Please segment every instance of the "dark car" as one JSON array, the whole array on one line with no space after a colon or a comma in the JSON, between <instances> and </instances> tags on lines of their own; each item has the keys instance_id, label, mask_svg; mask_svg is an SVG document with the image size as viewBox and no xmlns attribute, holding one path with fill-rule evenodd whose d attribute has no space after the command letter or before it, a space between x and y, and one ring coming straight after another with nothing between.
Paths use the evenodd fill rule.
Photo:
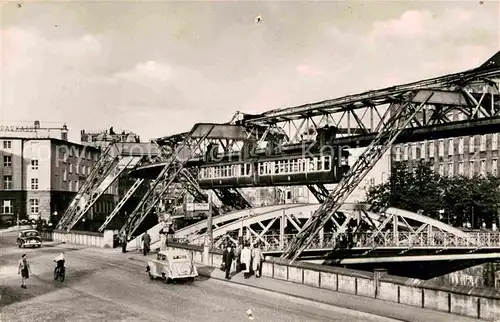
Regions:
<instances>
[{"instance_id":1,"label":"dark car","mask_svg":"<svg viewBox=\"0 0 500 322\"><path fill-rule=\"evenodd\" d=\"M29 247L41 247L42 245L42 239L38 231L34 230L25 230L20 232L17 239L17 243L19 247L20 248L28 246Z\"/></svg>"}]
</instances>

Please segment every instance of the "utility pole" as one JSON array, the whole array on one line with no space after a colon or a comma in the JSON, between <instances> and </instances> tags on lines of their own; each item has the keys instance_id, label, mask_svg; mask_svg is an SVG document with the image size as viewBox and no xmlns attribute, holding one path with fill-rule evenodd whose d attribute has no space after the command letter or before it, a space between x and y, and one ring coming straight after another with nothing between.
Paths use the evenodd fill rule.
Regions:
<instances>
[{"instance_id":1,"label":"utility pole","mask_svg":"<svg viewBox=\"0 0 500 322\"><path fill-rule=\"evenodd\" d=\"M474 205L472 205L471 213L472 217L472 222L471 224L473 230L475 228L474 221Z\"/></svg>"},{"instance_id":2,"label":"utility pole","mask_svg":"<svg viewBox=\"0 0 500 322\"><path fill-rule=\"evenodd\" d=\"M212 247L212 239L213 235L212 224L212 213L211 200L211 196L209 193L208 198L208 202L209 208L208 213L207 224L207 228L205 236L205 240L203 252L203 260L205 265L209 265L210 263L210 250Z\"/></svg>"},{"instance_id":3,"label":"utility pole","mask_svg":"<svg viewBox=\"0 0 500 322\"><path fill-rule=\"evenodd\" d=\"M208 196L208 202L209 208L207 222L207 231L209 247L212 248L213 246L213 216L212 201L212 197L210 193Z\"/></svg>"}]
</instances>

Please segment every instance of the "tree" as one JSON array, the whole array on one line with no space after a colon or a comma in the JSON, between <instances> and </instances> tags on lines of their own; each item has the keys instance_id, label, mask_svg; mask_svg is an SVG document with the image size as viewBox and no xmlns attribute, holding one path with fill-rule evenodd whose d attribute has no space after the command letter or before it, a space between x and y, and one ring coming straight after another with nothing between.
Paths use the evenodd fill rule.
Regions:
<instances>
[{"instance_id":1,"label":"tree","mask_svg":"<svg viewBox=\"0 0 500 322\"><path fill-rule=\"evenodd\" d=\"M388 207L394 207L416 212L421 209L427 214L436 214L437 210L441 209L440 198L442 194L441 179L439 175L432 171L428 163L419 162L414 169L409 169L407 165L400 163L394 165L390 176L388 182L369 188L367 195L367 202L371 205L373 210L379 211Z\"/></svg>"},{"instance_id":2,"label":"tree","mask_svg":"<svg viewBox=\"0 0 500 322\"><path fill-rule=\"evenodd\" d=\"M479 228L483 222L490 228L493 222L498 223L497 213L500 206L500 194L499 190L500 182L499 178L492 176L480 177L482 176L475 176L471 178L461 176L450 178L446 180L445 192L443 198L443 203L446 212L450 214L450 220L452 224L460 226L464 223L471 223L472 227Z\"/></svg>"},{"instance_id":3,"label":"tree","mask_svg":"<svg viewBox=\"0 0 500 322\"><path fill-rule=\"evenodd\" d=\"M420 162L411 170L404 164L398 164L394 166L388 182L369 188L367 195L367 201L376 212L388 207L394 207L416 212L421 209L427 216L447 222L455 226L461 226L468 221L475 228L479 228L483 222L489 227L495 222L499 225L497 213L500 206L500 178L492 176L475 176L471 178L462 176L450 177L443 177L432 171L429 164L425 162ZM446 212L444 218L440 218L437 212L442 209Z\"/></svg>"}]
</instances>

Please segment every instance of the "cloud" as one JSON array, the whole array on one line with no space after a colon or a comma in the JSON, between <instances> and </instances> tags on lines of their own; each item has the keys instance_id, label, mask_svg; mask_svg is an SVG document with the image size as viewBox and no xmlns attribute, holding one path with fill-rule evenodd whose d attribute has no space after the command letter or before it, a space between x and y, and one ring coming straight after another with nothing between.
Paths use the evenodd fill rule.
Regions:
<instances>
[{"instance_id":1,"label":"cloud","mask_svg":"<svg viewBox=\"0 0 500 322\"><path fill-rule=\"evenodd\" d=\"M174 78L173 69L169 66L165 64L159 63L155 61L147 61L145 62L139 62L132 70L124 72L120 72L116 74L116 77L125 79L133 82L140 83L145 81L149 81L168 82Z\"/></svg>"},{"instance_id":2,"label":"cloud","mask_svg":"<svg viewBox=\"0 0 500 322\"><path fill-rule=\"evenodd\" d=\"M113 8L114 19L110 21L79 17L70 34L63 28L48 28L37 18L54 14L43 6L30 17L29 28L11 19L9 27L3 31L3 82L2 119L65 121L78 136L80 128L93 129L114 127L135 130L145 139L187 130L196 122L225 122L238 110L253 113L334 98L339 96L463 70L477 66L499 50L499 23L494 10L485 5L472 8L460 3L452 9L442 9L430 3L414 5L410 11L407 6L392 3L387 5L370 3L371 9L355 15L342 11L340 4L331 5L335 10L325 10L324 5L305 4L283 7L277 3L272 5L275 10L266 11L266 5L254 11L266 17L266 22L256 28L252 14L249 19L241 12L254 12L237 6L210 6L190 4L183 21L179 26L165 15L173 10L158 10L166 4L158 3L135 7L140 13L133 10L118 12ZM190 36L168 36L182 27ZM137 19L137 15L147 15L152 19ZM163 12L151 17L151 12Z\"/></svg>"},{"instance_id":3,"label":"cloud","mask_svg":"<svg viewBox=\"0 0 500 322\"><path fill-rule=\"evenodd\" d=\"M303 75L312 77L317 76L319 76L325 74L321 71L312 66L304 64L301 64L296 67L297 72Z\"/></svg>"},{"instance_id":4,"label":"cloud","mask_svg":"<svg viewBox=\"0 0 500 322\"><path fill-rule=\"evenodd\" d=\"M432 13L426 10L424 11L419 11L411 10L405 12L398 18L385 21L378 21L373 24L372 36L386 38L412 38L424 35L428 33L427 26L432 22L433 18Z\"/></svg>"}]
</instances>

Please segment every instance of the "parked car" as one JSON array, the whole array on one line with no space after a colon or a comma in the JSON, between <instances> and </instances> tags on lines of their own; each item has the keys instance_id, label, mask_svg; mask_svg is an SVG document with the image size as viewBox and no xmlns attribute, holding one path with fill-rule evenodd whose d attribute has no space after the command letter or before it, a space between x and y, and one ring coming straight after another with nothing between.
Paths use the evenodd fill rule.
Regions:
<instances>
[{"instance_id":1,"label":"parked car","mask_svg":"<svg viewBox=\"0 0 500 322\"><path fill-rule=\"evenodd\" d=\"M42 239L38 231L33 229L29 229L31 230L25 230L20 232L17 238L17 243L19 247L20 248L28 246L31 247L41 247L42 245Z\"/></svg>"},{"instance_id":2,"label":"parked car","mask_svg":"<svg viewBox=\"0 0 500 322\"><path fill-rule=\"evenodd\" d=\"M198 276L197 270L191 258L187 254L179 252L173 252L159 251L155 260L148 261L146 271L148 272L151 279L161 278L166 283L171 283L176 280L185 280L190 282L194 281L194 278Z\"/></svg>"}]
</instances>

